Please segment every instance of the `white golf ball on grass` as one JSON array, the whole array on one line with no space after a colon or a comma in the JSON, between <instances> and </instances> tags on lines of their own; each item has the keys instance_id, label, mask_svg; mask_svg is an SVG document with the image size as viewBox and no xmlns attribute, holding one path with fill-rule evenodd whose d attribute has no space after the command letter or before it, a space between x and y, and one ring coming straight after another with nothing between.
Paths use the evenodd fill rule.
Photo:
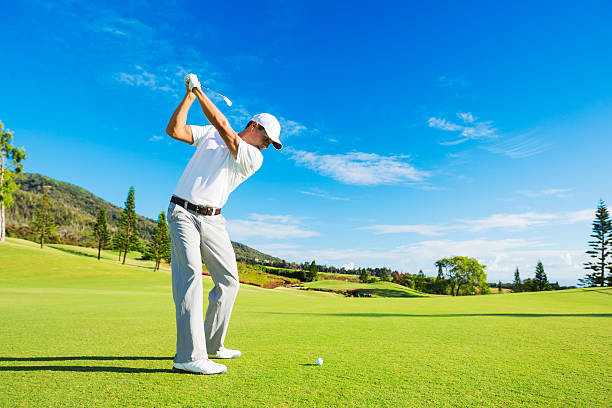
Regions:
<instances>
[{"instance_id":1,"label":"white golf ball on grass","mask_svg":"<svg viewBox=\"0 0 612 408\"><path fill-rule=\"evenodd\" d=\"M323 359L321 358L317 358L316 360L316 364L320 366L323 365Z\"/></svg>"}]
</instances>

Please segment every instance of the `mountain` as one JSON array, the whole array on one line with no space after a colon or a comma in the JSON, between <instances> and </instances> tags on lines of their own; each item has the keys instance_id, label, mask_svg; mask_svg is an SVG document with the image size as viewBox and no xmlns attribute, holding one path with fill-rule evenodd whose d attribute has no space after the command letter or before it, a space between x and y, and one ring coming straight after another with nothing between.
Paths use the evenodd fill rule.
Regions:
<instances>
[{"instance_id":1,"label":"mountain","mask_svg":"<svg viewBox=\"0 0 612 408\"><path fill-rule=\"evenodd\" d=\"M34 239L30 226L41 203L44 192L43 186L47 186L54 221L58 227L59 240L64 243L88 246L93 246L93 234L92 230L98 213L101 208L105 208L111 232L115 232L123 209L112 204L84 189L69 183L58 181L40 174L20 173L15 181L21 187L13 193L14 201L13 205L6 209L6 217L7 235L30 239ZM232 242L238 261L248 263L267 263L274 264L285 262L280 259L266 254L240 243ZM140 239L149 241L154 232L157 221L138 215L138 227Z\"/></svg>"}]
</instances>

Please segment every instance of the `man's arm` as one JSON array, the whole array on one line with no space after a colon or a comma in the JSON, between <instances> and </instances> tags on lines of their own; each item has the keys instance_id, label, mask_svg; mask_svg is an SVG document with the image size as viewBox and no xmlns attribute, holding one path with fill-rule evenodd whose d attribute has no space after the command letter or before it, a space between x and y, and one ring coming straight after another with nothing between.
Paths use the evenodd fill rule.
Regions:
<instances>
[{"instance_id":1,"label":"man's arm","mask_svg":"<svg viewBox=\"0 0 612 408\"><path fill-rule=\"evenodd\" d=\"M168 135L175 139L189 144L193 144L193 135L190 127L186 125L187 115L188 111L195 99L195 95L188 89L184 98L174 112L168 124L166 131Z\"/></svg>"},{"instance_id":2,"label":"man's arm","mask_svg":"<svg viewBox=\"0 0 612 408\"><path fill-rule=\"evenodd\" d=\"M236 160L237 154L240 141L240 138L232 128L227 119L202 91L200 87L194 87L192 92L197 98L202 108L205 115L209 121L216 129L226 144L229 151Z\"/></svg>"}]
</instances>

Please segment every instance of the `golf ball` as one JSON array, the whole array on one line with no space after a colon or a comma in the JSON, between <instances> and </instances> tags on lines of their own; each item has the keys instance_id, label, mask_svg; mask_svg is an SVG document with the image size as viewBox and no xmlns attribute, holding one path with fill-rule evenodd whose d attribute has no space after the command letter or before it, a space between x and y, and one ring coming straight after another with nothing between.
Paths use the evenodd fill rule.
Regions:
<instances>
[{"instance_id":1,"label":"golf ball","mask_svg":"<svg viewBox=\"0 0 612 408\"><path fill-rule=\"evenodd\" d=\"M316 364L320 366L321 365L323 365L323 359L321 358L317 358L316 360Z\"/></svg>"}]
</instances>

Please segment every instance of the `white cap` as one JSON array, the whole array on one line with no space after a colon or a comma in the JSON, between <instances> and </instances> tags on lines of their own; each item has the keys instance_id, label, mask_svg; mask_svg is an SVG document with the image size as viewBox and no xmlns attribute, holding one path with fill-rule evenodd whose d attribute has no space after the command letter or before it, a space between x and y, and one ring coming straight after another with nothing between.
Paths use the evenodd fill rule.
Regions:
<instances>
[{"instance_id":1,"label":"white cap","mask_svg":"<svg viewBox=\"0 0 612 408\"><path fill-rule=\"evenodd\" d=\"M264 127L268 136L273 142L274 147L278 150L282 149L282 144L279 137L281 128L279 123L275 116L267 113L260 113L253 116L250 120L259 124Z\"/></svg>"}]
</instances>

